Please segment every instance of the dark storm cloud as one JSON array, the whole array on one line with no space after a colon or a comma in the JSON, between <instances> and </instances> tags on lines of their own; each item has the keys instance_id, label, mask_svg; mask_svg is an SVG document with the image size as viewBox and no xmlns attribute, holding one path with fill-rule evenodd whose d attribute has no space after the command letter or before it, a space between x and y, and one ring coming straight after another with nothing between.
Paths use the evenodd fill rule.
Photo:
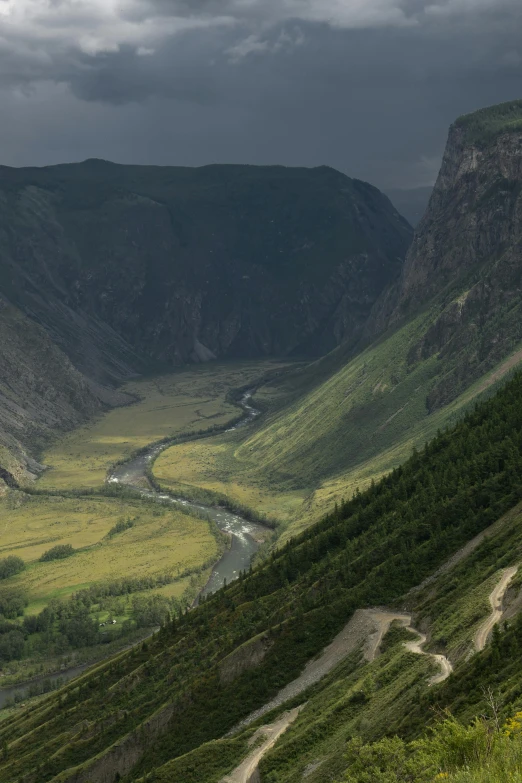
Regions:
<instances>
[{"instance_id":1,"label":"dark storm cloud","mask_svg":"<svg viewBox=\"0 0 522 783\"><path fill-rule=\"evenodd\" d=\"M28 163L38 163L96 155L140 162L195 164L220 161L314 165L326 163L383 186L427 184L435 177L449 122L459 114L487 104L522 96L522 11L519 0L445 0L430 2L411 0L109 0L56 0L51 5L40 0L0 0L0 86L10 119L0 133L5 162ZM34 133L30 147L20 148L20 124L32 116ZM52 103L63 113L56 121L55 138L67 137L56 149L41 132L52 133ZM42 112L41 96L45 93L49 112Z\"/></svg>"}]
</instances>

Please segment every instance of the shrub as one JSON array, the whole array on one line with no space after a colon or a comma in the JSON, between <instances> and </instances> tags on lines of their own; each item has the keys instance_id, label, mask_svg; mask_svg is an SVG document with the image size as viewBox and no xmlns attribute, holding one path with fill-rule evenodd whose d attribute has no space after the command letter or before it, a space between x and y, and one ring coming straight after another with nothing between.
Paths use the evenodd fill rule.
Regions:
<instances>
[{"instance_id":1,"label":"shrub","mask_svg":"<svg viewBox=\"0 0 522 783\"><path fill-rule=\"evenodd\" d=\"M25 563L20 557L14 556L8 556L8 557L0 560L0 579L6 579L23 571L25 567Z\"/></svg>"},{"instance_id":2,"label":"shrub","mask_svg":"<svg viewBox=\"0 0 522 783\"><path fill-rule=\"evenodd\" d=\"M113 536L124 532L134 526L134 520L129 519L125 521L125 520L121 519L110 529L107 535L108 538L112 538Z\"/></svg>"},{"instance_id":3,"label":"shrub","mask_svg":"<svg viewBox=\"0 0 522 783\"><path fill-rule=\"evenodd\" d=\"M48 550L40 557L40 561L43 562L66 558L74 554L75 550L69 543L64 545L58 545Z\"/></svg>"}]
</instances>

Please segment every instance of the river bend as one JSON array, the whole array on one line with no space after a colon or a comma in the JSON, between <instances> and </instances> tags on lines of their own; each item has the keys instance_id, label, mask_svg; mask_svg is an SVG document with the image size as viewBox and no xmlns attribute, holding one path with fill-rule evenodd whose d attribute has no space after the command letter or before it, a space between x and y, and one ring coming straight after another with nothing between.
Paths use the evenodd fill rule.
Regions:
<instances>
[{"instance_id":1,"label":"river bend","mask_svg":"<svg viewBox=\"0 0 522 783\"><path fill-rule=\"evenodd\" d=\"M230 545L213 569L210 579L199 595L204 595L214 592L224 585L225 579L228 584L238 577L240 571L248 569L253 556L259 548L259 542L266 538L267 529L219 506L207 505L150 488L144 490L143 485L148 483L147 470L160 453L176 443L176 438L171 441L154 445L137 456L118 466L109 474L108 483L119 484L137 489L145 496L193 510L200 515L208 516L222 532L230 536ZM253 389L244 393L239 403L245 414L243 418L233 426L224 431L231 432L246 426L262 413L251 404Z\"/></svg>"}]
</instances>

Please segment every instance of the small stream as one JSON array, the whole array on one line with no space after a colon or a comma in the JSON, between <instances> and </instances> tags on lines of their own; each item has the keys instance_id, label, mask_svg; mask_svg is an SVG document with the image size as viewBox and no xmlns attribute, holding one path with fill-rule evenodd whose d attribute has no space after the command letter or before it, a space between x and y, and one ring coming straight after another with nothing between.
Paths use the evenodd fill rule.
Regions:
<instances>
[{"instance_id":1,"label":"small stream","mask_svg":"<svg viewBox=\"0 0 522 783\"><path fill-rule=\"evenodd\" d=\"M138 456L131 459L114 469L108 478L108 483L116 483L139 489L143 496L151 497L163 502L191 509L213 520L222 532L230 535L230 546L213 568L210 578L199 595L206 595L212 593L222 587L225 581L229 583L238 577L240 571L249 568L252 558L259 548L259 541L266 538L267 528L259 524L251 522L236 514L219 507L210 506L188 500L151 489L143 489L143 484L148 482L146 471L150 464L160 453L176 443L176 438L171 441L154 445ZM19 701L45 691L54 690L85 671L92 664L86 664L51 674L43 675L30 681L0 689L0 710L14 701ZM225 431L229 433L247 425L260 415L260 411L253 407L250 402L254 390L248 390L242 397L239 403L245 414L241 420Z\"/></svg>"},{"instance_id":2,"label":"small stream","mask_svg":"<svg viewBox=\"0 0 522 783\"><path fill-rule=\"evenodd\" d=\"M56 672L42 675L36 677L31 680L5 687L0 688L0 710L24 699L28 698L55 690L65 684L70 680L78 676L92 664L88 663Z\"/></svg>"},{"instance_id":3,"label":"small stream","mask_svg":"<svg viewBox=\"0 0 522 783\"><path fill-rule=\"evenodd\" d=\"M226 550L221 558L214 567L210 579L199 595L204 595L214 592L224 585L225 579L228 584L238 577L241 570L248 569L253 556L259 548L259 540L265 539L267 530L264 526L247 520L235 513L227 511L221 507L207 505L151 489L143 489L143 483L148 482L147 469L160 453L176 443L176 438L169 442L153 445L146 451L115 468L108 478L108 483L116 483L139 489L142 495L194 510L200 515L208 516L222 532L228 534L231 539L230 548ZM230 432L246 426L260 415L260 411L251 405L253 389L244 393L239 403L245 414L241 420L225 431Z\"/></svg>"}]
</instances>

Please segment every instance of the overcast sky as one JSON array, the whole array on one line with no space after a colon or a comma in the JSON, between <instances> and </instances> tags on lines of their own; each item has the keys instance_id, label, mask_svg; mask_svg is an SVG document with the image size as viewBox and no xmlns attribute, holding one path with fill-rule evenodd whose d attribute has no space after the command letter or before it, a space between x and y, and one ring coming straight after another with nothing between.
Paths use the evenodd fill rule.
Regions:
<instances>
[{"instance_id":1,"label":"overcast sky","mask_svg":"<svg viewBox=\"0 0 522 783\"><path fill-rule=\"evenodd\" d=\"M217 162L273 163L309 166L327 164L383 187L415 187L434 182L450 121L460 114L499 101L522 97L522 0L0 0L0 163L11 165L41 165L100 157L120 162L195 165Z\"/></svg>"}]
</instances>

